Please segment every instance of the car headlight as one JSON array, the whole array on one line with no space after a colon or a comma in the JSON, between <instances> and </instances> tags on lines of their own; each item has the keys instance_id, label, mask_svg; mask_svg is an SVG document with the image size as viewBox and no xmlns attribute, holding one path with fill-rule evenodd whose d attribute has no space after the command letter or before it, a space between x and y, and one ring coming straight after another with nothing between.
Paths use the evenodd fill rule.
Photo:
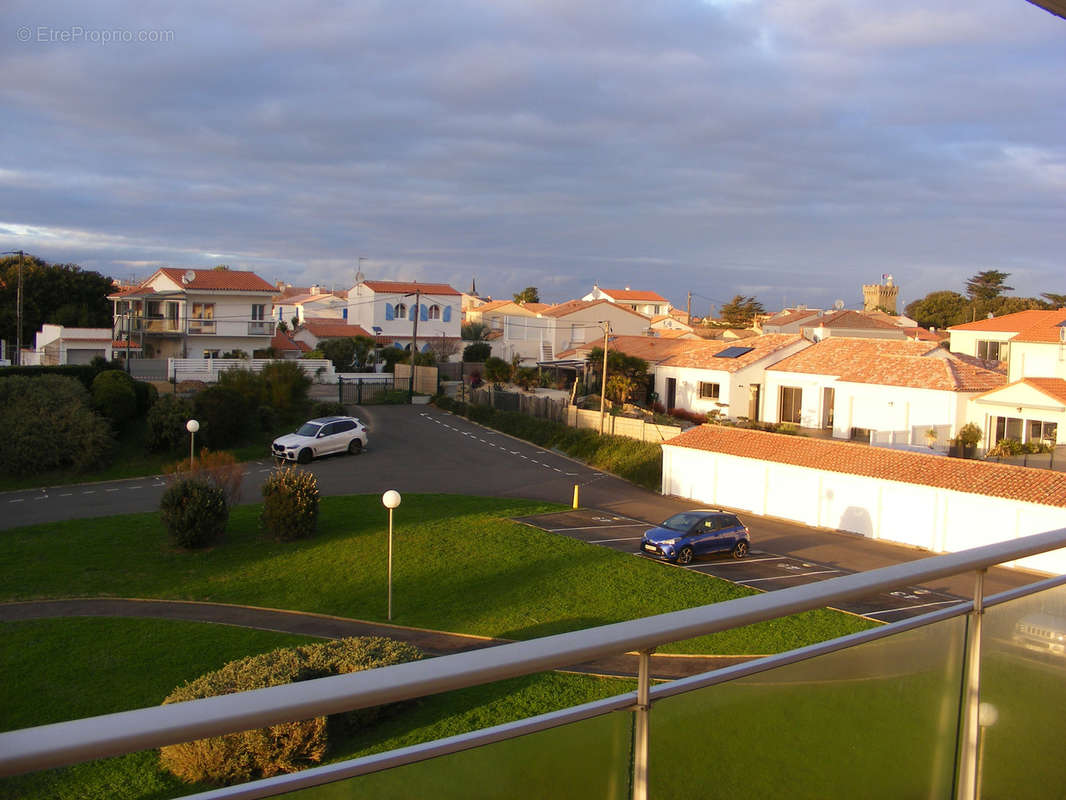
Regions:
<instances>
[{"instance_id":1,"label":"car headlight","mask_svg":"<svg viewBox=\"0 0 1066 800\"><path fill-rule=\"evenodd\" d=\"M677 544L680 540L679 538L671 538L673 539L660 540L659 544L664 545L673 545Z\"/></svg>"}]
</instances>

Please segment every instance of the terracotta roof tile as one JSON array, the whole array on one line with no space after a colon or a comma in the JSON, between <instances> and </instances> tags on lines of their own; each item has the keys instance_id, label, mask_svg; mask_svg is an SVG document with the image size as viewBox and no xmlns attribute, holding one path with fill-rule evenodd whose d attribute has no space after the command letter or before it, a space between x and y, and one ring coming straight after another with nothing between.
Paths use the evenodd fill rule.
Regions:
<instances>
[{"instance_id":1,"label":"terracotta roof tile","mask_svg":"<svg viewBox=\"0 0 1066 800\"><path fill-rule=\"evenodd\" d=\"M650 302L667 303L668 301L656 292L650 291L642 291L623 289L624 290L606 289L600 288L600 292L609 296L617 301L638 302Z\"/></svg>"},{"instance_id":2,"label":"terracotta roof tile","mask_svg":"<svg viewBox=\"0 0 1066 800\"><path fill-rule=\"evenodd\" d=\"M302 327L318 339L337 338L343 338L359 336L371 337L373 335L359 325L349 324L339 320L315 319L306 319Z\"/></svg>"},{"instance_id":3,"label":"terracotta roof tile","mask_svg":"<svg viewBox=\"0 0 1066 800\"><path fill-rule=\"evenodd\" d=\"M562 317L581 310L594 307L599 305L606 304L610 306L626 313L632 314L644 320L649 320L646 316L626 307L611 303L607 300L601 299L592 301L574 300L552 306L540 312L540 316Z\"/></svg>"},{"instance_id":4,"label":"terracotta roof tile","mask_svg":"<svg viewBox=\"0 0 1066 800\"><path fill-rule=\"evenodd\" d=\"M992 367L999 362L988 362L947 352L934 343L910 340L897 340L845 338L830 337L771 366L767 370L832 376L847 382L953 391L980 392L1006 385L1005 367Z\"/></svg>"},{"instance_id":5,"label":"terracotta roof tile","mask_svg":"<svg viewBox=\"0 0 1066 800\"><path fill-rule=\"evenodd\" d=\"M899 326L891 322L864 314L860 312L851 310L843 310L829 313L809 319L801 324L801 328L816 327L824 327L832 329L888 330L901 330Z\"/></svg>"},{"instance_id":6,"label":"terracotta roof tile","mask_svg":"<svg viewBox=\"0 0 1066 800\"><path fill-rule=\"evenodd\" d=\"M1036 326L1056 323L1066 318L1066 311L1061 309L1053 311L1032 309L987 319L983 319L950 327L948 331L980 331L1016 333L1028 330Z\"/></svg>"},{"instance_id":7,"label":"terracotta roof tile","mask_svg":"<svg viewBox=\"0 0 1066 800\"><path fill-rule=\"evenodd\" d=\"M363 284L375 292L386 293L413 293L420 290L423 294L440 295L450 295L461 296L459 292L449 285L445 284L410 282L376 281L364 281Z\"/></svg>"},{"instance_id":8,"label":"terracotta roof tile","mask_svg":"<svg viewBox=\"0 0 1066 800\"><path fill-rule=\"evenodd\" d=\"M798 334L765 334L735 342L718 340L695 342L699 347L677 355L664 362L663 366L723 371L731 373L751 365L787 347L805 340ZM736 357L723 357L719 354L732 348L751 348L751 350Z\"/></svg>"},{"instance_id":9,"label":"terracotta roof tile","mask_svg":"<svg viewBox=\"0 0 1066 800\"><path fill-rule=\"evenodd\" d=\"M277 330L270 343L270 347L279 352L288 351L296 351L309 352L310 348L305 343L294 341L285 333Z\"/></svg>"},{"instance_id":10,"label":"terracotta roof tile","mask_svg":"<svg viewBox=\"0 0 1066 800\"><path fill-rule=\"evenodd\" d=\"M667 441L663 445L722 453L735 456L918 485L925 485L956 491L1066 508L1066 473L965 459L958 459L829 440L815 439L720 426L702 425Z\"/></svg>"},{"instance_id":11,"label":"terracotta roof tile","mask_svg":"<svg viewBox=\"0 0 1066 800\"><path fill-rule=\"evenodd\" d=\"M764 327L769 326L789 325L811 317L815 317L821 313L818 309L807 309L803 310L784 311L768 319L763 322Z\"/></svg>"},{"instance_id":12,"label":"terracotta roof tile","mask_svg":"<svg viewBox=\"0 0 1066 800\"><path fill-rule=\"evenodd\" d=\"M180 286L193 290L230 291L246 291L280 293L278 289L253 272L249 271L203 269L197 270L185 270L177 268L161 268L158 272L162 273ZM194 275L188 284L184 283L184 276L190 272Z\"/></svg>"},{"instance_id":13,"label":"terracotta roof tile","mask_svg":"<svg viewBox=\"0 0 1066 800\"><path fill-rule=\"evenodd\" d=\"M1016 342L1049 343L1058 343L1066 341L1063 337L1063 329L1066 325L1066 310L1059 309L1052 311L1048 311L1046 317L1037 323L1023 330L1013 337L1011 341Z\"/></svg>"}]
</instances>

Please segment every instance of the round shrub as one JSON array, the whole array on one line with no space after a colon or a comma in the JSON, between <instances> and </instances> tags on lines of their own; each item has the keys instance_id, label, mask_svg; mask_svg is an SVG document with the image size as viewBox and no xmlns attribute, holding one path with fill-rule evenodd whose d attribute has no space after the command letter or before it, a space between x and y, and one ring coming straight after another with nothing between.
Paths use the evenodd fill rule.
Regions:
<instances>
[{"instance_id":1,"label":"round shrub","mask_svg":"<svg viewBox=\"0 0 1066 800\"><path fill-rule=\"evenodd\" d=\"M108 418L117 426L121 426L137 415L138 406L137 395L134 385L134 381L126 372L115 370L108 370L100 373L94 378L91 389L94 407L99 413Z\"/></svg>"},{"instance_id":2,"label":"round shrub","mask_svg":"<svg viewBox=\"0 0 1066 800\"><path fill-rule=\"evenodd\" d=\"M194 479L184 479L176 482L166 490L162 498L160 509L163 523L174 542L182 547L190 549L208 546L218 539L225 529L229 514L225 493L222 489Z\"/></svg>"},{"instance_id":3,"label":"round shrub","mask_svg":"<svg viewBox=\"0 0 1066 800\"><path fill-rule=\"evenodd\" d=\"M312 382L298 362L278 360L264 366L261 373L266 385L267 402L283 415L288 414L304 406Z\"/></svg>"},{"instance_id":4,"label":"round shrub","mask_svg":"<svg viewBox=\"0 0 1066 800\"><path fill-rule=\"evenodd\" d=\"M321 401L313 405L311 414L313 418L317 418L333 416L346 416L347 412L345 408L341 403L334 401Z\"/></svg>"},{"instance_id":5,"label":"round shrub","mask_svg":"<svg viewBox=\"0 0 1066 800\"><path fill-rule=\"evenodd\" d=\"M107 463L113 450L114 440L110 424L91 410L89 393L77 378L45 374L38 377L16 375L0 378L0 463L0 471L10 474L29 475L53 469L68 468L87 470Z\"/></svg>"},{"instance_id":6,"label":"round shrub","mask_svg":"<svg viewBox=\"0 0 1066 800\"><path fill-rule=\"evenodd\" d=\"M314 534L317 527L319 496L316 477L313 473L292 467L283 467L274 471L263 484L262 491L264 500L260 517L261 528L268 535L280 541L287 541L309 537Z\"/></svg>"},{"instance_id":7,"label":"round shrub","mask_svg":"<svg viewBox=\"0 0 1066 800\"><path fill-rule=\"evenodd\" d=\"M158 389L151 383L144 381L138 381L134 380L133 385L137 400L137 415L144 415L155 403L159 396Z\"/></svg>"},{"instance_id":8,"label":"round shrub","mask_svg":"<svg viewBox=\"0 0 1066 800\"><path fill-rule=\"evenodd\" d=\"M298 770L321 760L327 749L329 730L339 728L346 734L372 723L399 703L308 720L284 723L264 728L163 747L160 756L162 766L183 780L190 782L236 783ZM380 637L360 637L281 649L231 662L175 689L163 702L167 704L287 684L300 681L382 667L421 659L423 654L412 645Z\"/></svg>"},{"instance_id":9,"label":"round shrub","mask_svg":"<svg viewBox=\"0 0 1066 800\"><path fill-rule=\"evenodd\" d=\"M475 342L465 347L462 356L463 362L483 362L492 355L491 344L487 342Z\"/></svg>"},{"instance_id":10,"label":"round shrub","mask_svg":"<svg viewBox=\"0 0 1066 800\"><path fill-rule=\"evenodd\" d=\"M193 405L190 401L175 394L169 394L161 397L152 405L147 414L148 431L147 448L152 451L172 451L189 444L189 435L185 427L188 420L194 417Z\"/></svg>"},{"instance_id":11,"label":"round shrub","mask_svg":"<svg viewBox=\"0 0 1066 800\"><path fill-rule=\"evenodd\" d=\"M203 437L203 442L212 449L221 449L231 446L239 441L250 420L251 413L254 409L240 392L228 386L217 385L212 386L197 394L193 399L194 416L200 422L201 430L198 435Z\"/></svg>"}]
</instances>

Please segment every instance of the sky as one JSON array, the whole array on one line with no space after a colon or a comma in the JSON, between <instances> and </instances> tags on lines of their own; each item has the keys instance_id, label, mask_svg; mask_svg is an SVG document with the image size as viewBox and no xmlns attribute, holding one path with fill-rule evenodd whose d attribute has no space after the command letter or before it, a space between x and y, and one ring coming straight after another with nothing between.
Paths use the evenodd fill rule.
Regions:
<instances>
[{"instance_id":1,"label":"sky","mask_svg":"<svg viewBox=\"0 0 1066 800\"><path fill-rule=\"evenodd\" d=\"M893 274L904 303L939 289L963 290L966 278L986 268L1007 271L1018 295L1066 291L1066 21L1022 0L724 0L360 2L95 3L6 0L0 14L0 250L22 249L51 262L70 262L119 278L146 278L159 266L203 268L221 263L294 284L349 288L360 266L367 279L441 282L500 298L536 285L543 301L565 301L600 287L655 290L682 308L690 291L698 314L739 294L756 296L765 306L861 304L861 286Z\"/></svg>"}]
</instances>

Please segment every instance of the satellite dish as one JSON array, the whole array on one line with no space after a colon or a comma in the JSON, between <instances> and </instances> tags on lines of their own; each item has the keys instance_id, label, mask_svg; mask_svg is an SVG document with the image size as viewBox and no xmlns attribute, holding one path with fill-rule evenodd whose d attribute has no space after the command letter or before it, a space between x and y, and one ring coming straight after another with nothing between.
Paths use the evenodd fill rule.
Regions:
<instances>
[{"instance_id":1,"label":"satellite dish","mask_svg":"<svg viewBox=\"0 0 1066 800\"><path fill-rule=\"evenodd\" d=\"M194 270L189 270L184 273L182 280L184 284L188 284L192 282L196 278L196 274Z\"/></svg>"},{"instance_id":2,"label":"satellite dish","mask_svg":"<svg viewBox=\"0 0 1066 800\"><path fill-rule=\"evenodd\" d=\"M834 303L834 309L838 311L844 309L845 303L843 299L837 299Z\"/></svg>"}]
</instances>

